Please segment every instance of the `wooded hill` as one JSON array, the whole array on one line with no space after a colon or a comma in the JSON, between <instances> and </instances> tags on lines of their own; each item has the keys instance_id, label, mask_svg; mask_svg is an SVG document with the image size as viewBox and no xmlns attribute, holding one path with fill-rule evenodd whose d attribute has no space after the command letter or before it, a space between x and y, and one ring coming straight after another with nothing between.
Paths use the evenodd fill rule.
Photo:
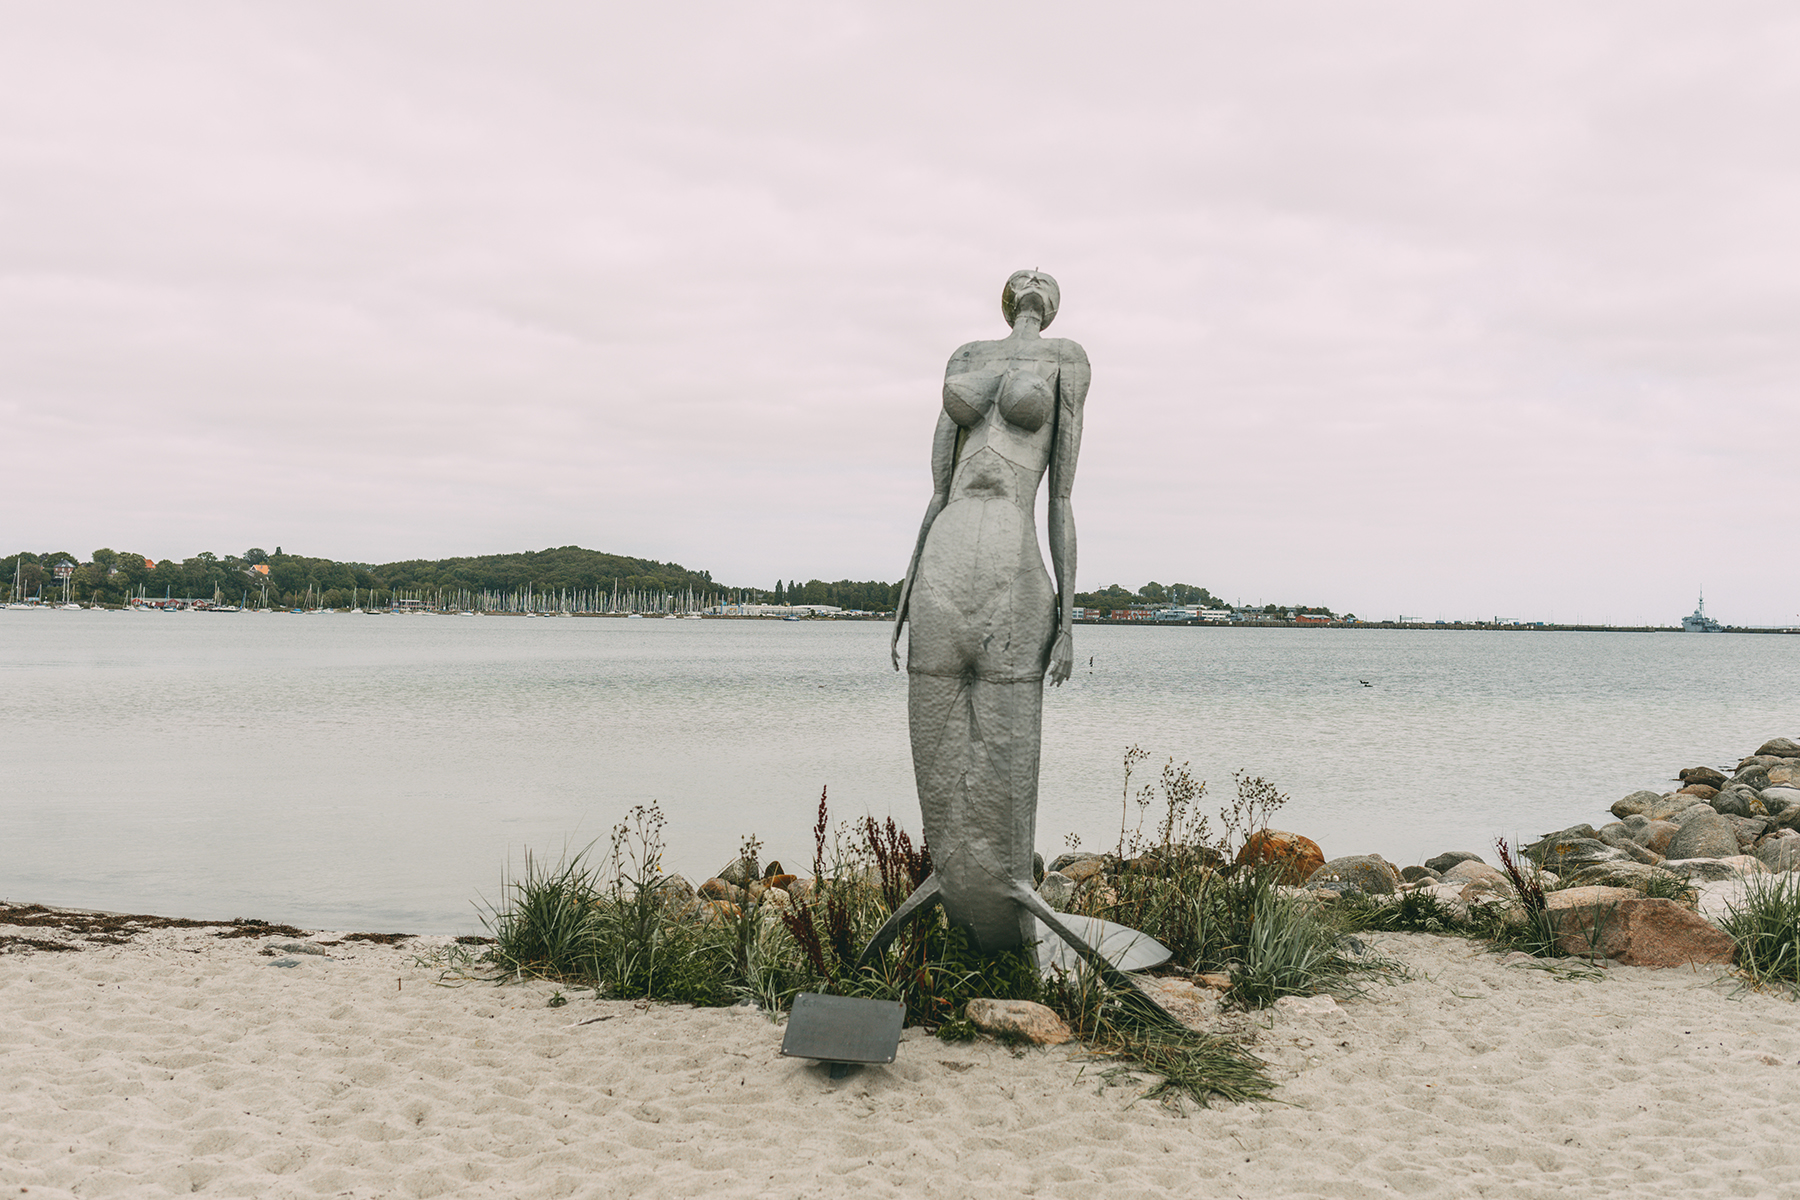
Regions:
<instances>
[{"instance_id":1,"label":"wooded hill","mask_svg":"<svg viewBox=\"0 0 1800 1200\"><path fill-rule=\"evenodd\" d=\"M570 592L692 596L699 605L733 601L831 604L845 609L891 609L898 585L872 581L777 581L773 589L722 586L707 573L668 563L567 546L517 553L365 564L253 548L240 555L218 556L207 551L179 561L102 548L85 561L66 551L16 554L0 560L0 589L10 594L17 566L23 595L62 599L63 587L55 572L58 565L70 566L69 597L83 603L119 604L134 596L211 599L215 594L233 604L246 597L253 603L286 608L306 601L338 608L353 602L384 604L397 597L428 600L439 595L519 594L525 591L547 596Z\"/></svg>"}]
</instances>

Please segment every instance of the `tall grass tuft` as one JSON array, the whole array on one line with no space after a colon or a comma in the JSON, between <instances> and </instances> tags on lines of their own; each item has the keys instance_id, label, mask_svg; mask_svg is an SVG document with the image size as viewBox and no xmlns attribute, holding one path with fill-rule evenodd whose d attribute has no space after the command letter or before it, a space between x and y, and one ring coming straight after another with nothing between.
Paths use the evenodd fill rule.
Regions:
<instances>
[{"instance_id":1,"label":"tall grass tuft","mask_svg":"<svg viewBox=\"0 0 1800 1200\"><path fill-rule=\"evenodd\" d=\"M1720 926L1736 943L1736 960L1739 970L1755 985L1781 988L1800 997L1800 874L1784 873L1748 877L1742 902L1730 905Z\"/></svg>"}]
</instances>

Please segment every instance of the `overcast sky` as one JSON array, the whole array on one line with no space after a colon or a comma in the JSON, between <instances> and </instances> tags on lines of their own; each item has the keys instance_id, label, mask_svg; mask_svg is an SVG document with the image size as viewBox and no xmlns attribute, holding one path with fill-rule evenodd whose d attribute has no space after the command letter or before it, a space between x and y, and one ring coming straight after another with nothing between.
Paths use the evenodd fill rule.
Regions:
<instances>
[{"instance_id":1,"label":"overcast sky","mask_svg":"<svg viewBox=\"0 0 1800 1200\"><path fill-rule=\"evenodd\" d=\"M705 568L723 582L770 587L777 578L899 578L929 492L928 451L946 356L962 341L1004 335L997 295L1011 270L1037 266L1060 279L1064 303L1052 333L1081 341L1095 369L1075 498L1082 588L1179 579L1235 600L1319 603L1361 614L1668 623L1707 591L1709 611L1731 623L1787 622L1800 614L1794 535L1800 461L1800 16L1790 5L1524 4L456 4L4 4L0 40L0 552L111 547L176 558L257 546L366 562L578 545Z\"/></svg>"}]
</instances>

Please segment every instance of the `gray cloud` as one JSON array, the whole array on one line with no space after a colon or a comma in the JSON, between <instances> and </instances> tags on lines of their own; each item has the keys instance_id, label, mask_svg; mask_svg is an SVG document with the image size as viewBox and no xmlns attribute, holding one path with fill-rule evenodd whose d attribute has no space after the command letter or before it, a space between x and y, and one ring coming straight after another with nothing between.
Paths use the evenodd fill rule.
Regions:
<instances>
[{"instance_id":1,"label":"gray cloud","mask_svg":"<svg viewBox=\"0 0 1800 1200\"><path fill-rule=\"evenodd\" d=\"M1799 175L1789 133L1800 26L1785 7L1356 5L1033 7L807 5L642 12L575 6L116 6L15 10L0 49L0 401L7 545L124 545L165 556L259 544L371 560L570 543L675 559L738 583L808 575L896 577L926 498L925 455L943 360L958 342L999 333L998 286L1019 265L1056 272L1066 299L1056 332L1082 340L1097 366L1077 501L1084 586L1183 578L1232 597L1319 601L1363 612L1667 621L1703 581L1728 620L1793 620L1795 603L1772 538L1793 519L1779 435L1793 420Z\"/></svg>"}]
</instances>

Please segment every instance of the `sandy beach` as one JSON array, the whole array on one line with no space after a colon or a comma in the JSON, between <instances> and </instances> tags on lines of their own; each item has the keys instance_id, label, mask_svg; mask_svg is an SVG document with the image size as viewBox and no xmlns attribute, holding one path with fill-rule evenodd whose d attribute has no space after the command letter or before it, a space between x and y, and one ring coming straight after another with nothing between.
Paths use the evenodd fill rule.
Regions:
<instances>
[{"instance_id":1,"label":"sandy beach","mask_svg":"<svg viewBox=\"0 0 1800 1200\"><path fill-rule=\"evenodd\" d=\"M1183 1111L1138 1099L1144 1084L1074 1046L1019 1050L988 1042L949 1044L909 1029L896 1064L832 1081L823 1066L778 1056L782 1028L751 1008L702 1010L575 998L550 1008L551 984L441 986L429 956L449 940L423 937L385 946L329 934L216 937L217 928L169 928L64 953L13 944L0 958L0 1183L24 1196L504 1197L769 1196L1337 1197L1791 1196L1799 1189L1800 1009L1785 999L1743 991L1726 971L1608 967L1599 979L1568 978L1460 939L1380 934L1374 946L1406 963L1410 978L1340 1004L1317 1000L1237 1020L1279 1081L1279 1102ZM0 925L0 936L54 940L55 930Z\"/></svg>"}]
</instances>

